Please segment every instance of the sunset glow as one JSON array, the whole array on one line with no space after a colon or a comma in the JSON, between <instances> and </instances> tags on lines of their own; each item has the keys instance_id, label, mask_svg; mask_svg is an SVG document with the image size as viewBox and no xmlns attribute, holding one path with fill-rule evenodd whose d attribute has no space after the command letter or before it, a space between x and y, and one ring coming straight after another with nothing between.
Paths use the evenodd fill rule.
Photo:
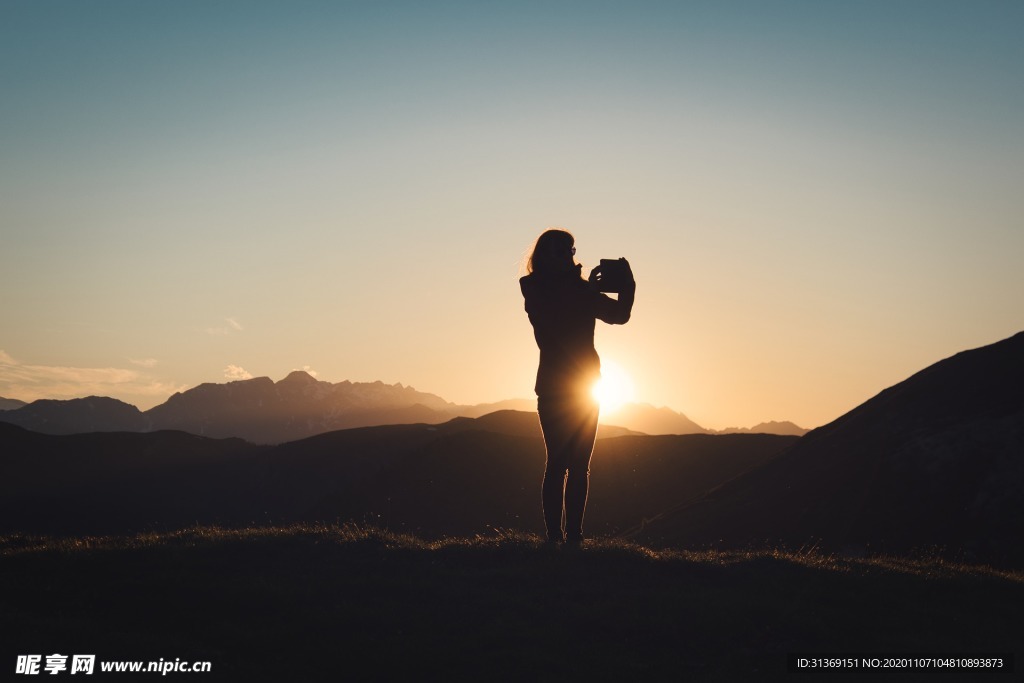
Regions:
<instances>
[{"instance_id":1,"label":"sunset glow","mask_svg":"<svg viewBox=\"0 0 1024 683\"><path fill-rule=\"evenodd\" d=\"M602 361L602 377L595 386L593 390L593 395L600 403L602 415L613 413L627 403L636 399L634 385L630 377L618 364L608 361Z\"/></svg>"},{"instance_id":2,"label":"sunset glow","mask_svg":"<svg viewBox=\"0 0 1024 683\"><path fill-rule=\"evenodd\" d=\"M598 324L596 350L628 367L639 401L670 408L713 430L779 419L819 427L930 363L1020 332L1024 242L1024 89L1012 86L1024 71L1024 2L690 3L313 3L299 11L287 3L255 1L242 13L231 2L95 3L56 1L6 3L0 33L4 109L0 121L0 225L5 226L0 268L0 397L25 401L105 395L150 409L184 388L312 368L323 381L403 383L461 405L534 398L538 353L518 285L523 253L548 226L570 229L586 272L606 258L629 258L638 287L632 319L621 328ZM622 388L601 389L606 412L622 399Z\"/></svg>"}]
</instances>

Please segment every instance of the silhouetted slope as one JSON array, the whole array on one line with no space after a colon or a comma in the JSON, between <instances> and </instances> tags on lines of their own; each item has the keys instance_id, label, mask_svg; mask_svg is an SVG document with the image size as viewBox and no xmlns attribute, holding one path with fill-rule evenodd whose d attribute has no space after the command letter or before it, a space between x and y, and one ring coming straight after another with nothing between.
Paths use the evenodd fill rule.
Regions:
<instances>
[{"instance_id":1,"label":"silhouetted slope","mask_svg":"<svg viewBox=\"0 0 1024 683\"><path fill-rule=\"evenodd\" d=\"M495 527L534 530L541 528L539 496L545 457L543 442L534 416L509 410L475 419L459 418L440 426L416 425L365 428L331 433L279 446L269 454L263 509L275 511L266 521L275 523L299 520L364 521L428 537L479 533ZM748 468L764 461L792 442L793 438L768 436L705 437L698 436L599 438L594 452L587 526L591 534L614 533L686 498L700 494Z\"/></svg>"},{"instance_id":2,"label":"silhouetted slope","mask_svg":"<svg viewBox=\"0 0 1024 683\"><path fill-rule=\"evenodd\" d=\"M69 533L106 533L178 528L184 524L211 523L234 526L312 521L366 521L431 537L479 533L494 527L536 530L541 526L539 495L545 452L535 415L504 411L474 420L460 418L441 425L394 425L337 431L274 447L257 447L238 440L216 440L178 432L90 434L59 437L41 435L0 423L0 532ZM609 533L638 524L642 518L702 492L773 455L794 439L762 435L639 437L600 438L595 449L588 528L594 534Z\"/></svg>"},{"instance_id":3,"label":"silhouetted slope","mask_svg":"<svg viewBox=\"0 0 1024 683\"><path fill-rule=\"evenodd\" d=\"M769 543L784 542L795 546L818 541L823 547L851 551L905 552L915 548L939 548L983 561L1024 565L1024 550L1019 542L1024 532L1024 450L1024 336L1024 332L1002 342L959 354L927 368L824 427L814 430L768 464L718 489L699 502L667 513L638 537L679 545Z\"/></svg>"},{"instance_id":4,"label":"silhouetted slope","mask_svg":"<svg viewBox=\"0 0 1024 683\"><path fill-rule=\"evenodd\" d=\"M0 422L0 533L23 532L62 534L126 532L154 529L175 529L202 521L235 524L243 523L253 504L251 492L262 477L260 454L265 450L237 439L215 440L178 432L130 433L92 433L61 436L39 434Z\"/></svg>"}]
</instances>

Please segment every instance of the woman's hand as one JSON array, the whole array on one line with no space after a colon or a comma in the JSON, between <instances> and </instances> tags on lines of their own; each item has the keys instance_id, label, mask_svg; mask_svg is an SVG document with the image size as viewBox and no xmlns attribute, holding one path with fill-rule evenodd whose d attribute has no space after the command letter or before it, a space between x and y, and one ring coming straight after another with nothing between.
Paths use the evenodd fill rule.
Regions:
<instances>
[{"instance_id":1,"label":"woman's hand","mask_svg":"<svg viewBox=\"0 0 1024 683\"><path fill-rule=\"evenodd\" d=\"M626 280L629 284L635 286L635 279L628 260L624 258L620 258L620 261L623 267L625 272Z\"/></svg>"},{"instance_id":2,"label":"woman's hand","mask_svg":"<svg viewBox=\"0 0 1024 683\"><path fill-rule=\"evenodd\" d=\"M616 262L617 270L621 269L619 273L616 273L616 279L621 280L620 284L625 288L630 288L635 287L635 280L630 266L628 262L625 258L619 258ZM606 275L603 271L601 265L600 265L591 270L588 281L592 288L598 291L605 291L601 287L605 280Z\"/></svg>"}]
</instances>

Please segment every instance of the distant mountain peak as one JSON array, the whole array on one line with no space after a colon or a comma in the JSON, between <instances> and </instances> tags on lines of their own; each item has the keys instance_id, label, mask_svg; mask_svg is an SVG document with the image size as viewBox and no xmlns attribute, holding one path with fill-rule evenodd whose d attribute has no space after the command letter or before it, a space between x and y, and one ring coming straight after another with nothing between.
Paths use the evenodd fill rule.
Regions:
<instances>
[{"instance_id":1,"label":"distant mountain peak","mask_svg":"<svg viewBox=\"0 0 1024 683\"><path fill-rule=\"evenodd\" d=\"M742 428L732 427L714 432L720 434L753 433L764 433L769 434L801 436L811 431L801 427L790 421L764 421L750 428Z\"/></svg>"},{"instance_id":2,"label":"distant mountain peak","mask_svg":"<svg viewBox=\"0 0 1024 683\"><path fill-rule=\"evenodd\" d=\"M708 430L689 419L686 415L677 412L667 407L658 407L645 403L628 403L602 420L606 424L612 424L625 427L631 430L647 434L684 434L707 433Z\"/></svg>"},{"instance_id":3,"label":"distant mountain peak","mask_svg":"<svg viewBox=\"0 0 1024 683\"><path fill-rule=\"evenodd\" d=\"M295 370L288 374L284 379L280 380L277 384L282 384L286 383L291 384L314 384L318 382L318 380L307 372L302 370Z\"/></svg>"}]
</instances>

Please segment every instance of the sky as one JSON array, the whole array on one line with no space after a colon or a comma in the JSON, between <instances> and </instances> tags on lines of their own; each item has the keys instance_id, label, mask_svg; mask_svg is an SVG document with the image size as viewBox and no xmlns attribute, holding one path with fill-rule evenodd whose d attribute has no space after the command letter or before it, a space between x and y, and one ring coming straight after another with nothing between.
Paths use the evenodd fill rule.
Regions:
<instances>
[{"instance_id":1,"label":"sky","mask_svg":"<svg viewBox=\"0 0 1024 683\"><path fill-rule=\"evenodd\" d=\"M808 428L825 424L904 378L956 352L996 342L1024 329L1024 40L1024 3L887 0L883 2L147 2L0 0L0 396L27 401L105 394L146 409L191 386L307 370L322 380L403 383L463 405L531 397L538 355L517 282L532 241L549 226L569 229L587 271L602 258L628 257L638 282L633 318L626 326L598 325L597 351L631 377L637 400L683 412L704 427L718 429L786 419Z\"/></svg>"}]
</instances>

